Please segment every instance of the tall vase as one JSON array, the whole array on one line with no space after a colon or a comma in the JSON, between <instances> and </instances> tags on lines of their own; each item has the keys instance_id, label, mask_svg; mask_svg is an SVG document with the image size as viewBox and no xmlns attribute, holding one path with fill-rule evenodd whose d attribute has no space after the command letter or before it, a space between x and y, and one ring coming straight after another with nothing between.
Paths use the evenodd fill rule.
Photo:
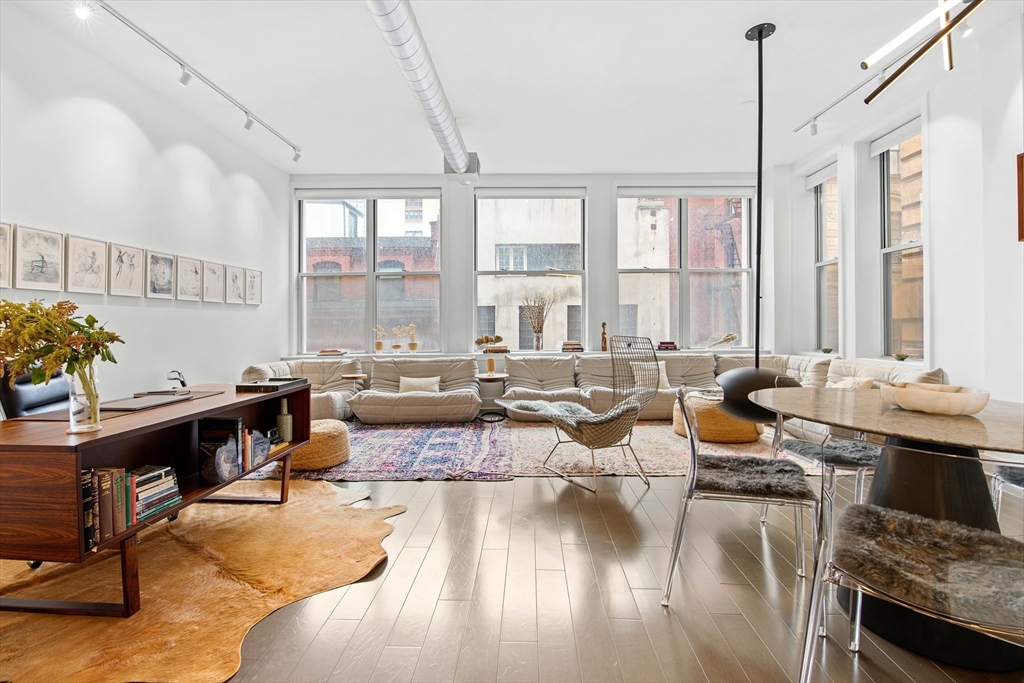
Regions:
<instances>
[{"instance_id":1,"label":"tall vase","mask_svg":"<svg viewBox=\"0 0 1024 683\"><path fill-rule=\"evenodd\" d=\"M533 345L535 351L539 351L543 350L543 332L542 331L538 332L534 332L534 341Z\"/></svg>"},{"instance_id":2,"label":"tall vase","mask_svg":"<svg viewBox=\"0 0 1024 683\"><path fill-rule=\"evenodd\" d=\"M280 437L286 442L291 442L293 438L293 416L288 413L288 401L285 397L280 404L280 413L275 420Z\"/></svg>"},{"instance_id":3,"label":"tall vase","mask_svg":"<svg viewBox=\"0 0 1024 683\"><path fill-rule=\"evenodd\" d=\"M66 432L70 434L97 431L101 429L100 404L98 389L98 381L96 377L94 364L90 362L78 366L73 374L65 375L69 383L69 409L70 427Z\"/></svg>"}]
</instances>

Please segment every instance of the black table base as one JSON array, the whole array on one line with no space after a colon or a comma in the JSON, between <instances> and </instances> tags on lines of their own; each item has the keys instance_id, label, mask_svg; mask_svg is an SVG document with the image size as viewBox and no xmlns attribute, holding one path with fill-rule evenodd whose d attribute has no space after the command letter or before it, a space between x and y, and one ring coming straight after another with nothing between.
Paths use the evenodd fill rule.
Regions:
<instances>
[{"instance_id":1,"label":"black table base","mask_svg":"<svg viewBox=\"0 0 1024 683\"><path fill-rule=\"evenodd\" d=\"M865 502L936 519L946 519L978 528L1000 532L982 464L903 451L896 455L882 454ZM864 596L862 606L862 626L891 642L933 659L957 666L992 672L1006 672L1024 669L1024 648L924 615L886 601ZM885 444L903 448L978 457L977 450L889 437ZM845 610L849 608L849 589L839 588L838 598Z\"/></svg>"}]
</instances>

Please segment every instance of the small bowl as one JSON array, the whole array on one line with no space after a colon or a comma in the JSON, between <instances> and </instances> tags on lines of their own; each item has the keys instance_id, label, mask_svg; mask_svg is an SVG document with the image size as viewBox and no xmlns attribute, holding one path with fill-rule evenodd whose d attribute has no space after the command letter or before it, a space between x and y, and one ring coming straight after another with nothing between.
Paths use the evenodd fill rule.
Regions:
<instances>
[{"instance_id":1,"label":"small bowl","mask_svg":"<svg viewBox=\"0 0 1024 683\"><path fill-rule=\"evenodd\" d=\"M910 355L902 353L898 353L892 355L893 358L898 361L902 361L906 360L909 356Z\"/></svg>"},{"instance_id":2,"label":"small bowl","mask_svg":"<svg viewBox=\"0 0 1024 683\"><path fill-rule=\"evenodd\" d=\"M951 415L973 415L984 410L989 400L989 393L978 390L957 386L934 384L907 383L903 384L881 384L880 389L883 400L905 410L934 414Z\"/></svg>"},{"instance_id":3,"label":"small bowl","mask_svg":"<svg viewBox=\"0 0 1024 683\"><path fill-rule=\"evenodd\" d=\"M823 348L822 347L821 352L825 354L831 354L833 350L834 349L830 347L828 348Z\"/></svg>"}]
</instances>

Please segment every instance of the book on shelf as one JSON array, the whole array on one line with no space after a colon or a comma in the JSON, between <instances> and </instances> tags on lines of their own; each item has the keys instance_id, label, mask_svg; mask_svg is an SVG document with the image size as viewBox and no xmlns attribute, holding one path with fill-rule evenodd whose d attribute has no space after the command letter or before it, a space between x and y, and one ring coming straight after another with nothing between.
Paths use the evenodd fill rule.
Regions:
<instances>
[{"instance_id":1,"label":"book on shelf","mask_svg":"<svg viewBox=\"0 0 1024 683\"><path fill-rule=\"evenodd\" d=\"M81 475L83 515L83 533L86 552L93 551L96 545L93 532L93 508L94 504L93 495L93 474L91 470L82 470Z\"/></svg>"},{"instance_id":2,"label":"book on shelf","mask_svg":"<svg viewBox=\"0 0 1024 683\"><path fill-rule=\"evenodd\" d=\"M113 534L120 534L126 530L126 502L124 486L125 473L123 468L111 468L111 473L113 485L112 492L112 496L113 506L112 510Z\"/></svg>"},{"instance_id":3,"label":"book on shelf","mask_svg":"<svg viewBox=\"0 0 1024 683\"><path fill-rule=\"evenodd\" d=\"M110 469L97 469L99 484L99 517L100 539L101 543L113 537L113 484L114 472Z\"/></svg>"},{"instance_id":4,"label":"book on shelf","mask_svg":"<svg viewBox=\"0 0 1024 683\"><path fill-rule=\"evenodd\" d=\"M93 548L97 548L100 543L100 528L99 521L100 517L99 506L99 476L97 470L93 469L90 472L92 489L93 527L92 525L93 535Z\"/></svg>"},{"instance_id":5,"label":"book on shelf","mask_svg":"<svg viewBox=\"0 0 1024 683\"><path fill-rule=\"evenodd\" d=\"M137 477L137 486L140 488L151 482L166 476L170 476L174 474L173 468L167 466L147 465L132 471L132 474Z\"/></svg>"},{"instance_id":6,"label":"book on shelf","mask_svg":"<svg viewBox=\"0 0 1024 683\"><path fill-rule=\"evenodd\" d=\"M138 524L137 511L137 476L133 473L129 473L129 495L128 499L130 503L128 514L132 526Z\"/></svg>"},{"instance_id":7,"label":"book on shelf","mask_svg":"<svg viewBox=\"0 0 1024 683\"><path fill-rule=\"evenodd\" d=\"M139 518L141 522L152 517L183 501L180 495L176 495L176 496L164 502L157 506L150 508L143 512L139 512Z\"/></svg>"}]
</instances>

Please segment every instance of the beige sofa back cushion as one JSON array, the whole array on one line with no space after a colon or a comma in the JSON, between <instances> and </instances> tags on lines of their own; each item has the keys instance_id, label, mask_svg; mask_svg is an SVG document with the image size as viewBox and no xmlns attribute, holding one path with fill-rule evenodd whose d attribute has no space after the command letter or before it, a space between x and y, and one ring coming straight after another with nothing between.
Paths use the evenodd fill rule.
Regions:
<instances>
[{"instance_id":1,"label":"beige sofa back cushion","mask_svg":"<svg viewBox=\"0 0 1024 683\"><path fill-rule=\"evenodd\" d=\"M267 379L274 377L304 377L309 380L311 391L315 393L353 390L353 381L341 379L343 374L358 374L362 373L360 360L354 358L349 359L315 360L301 360L279 361L250 366L243 371L242 382Z\"/></svg>"},{"instance_id":2,"label":"beige sofa back cushion","mask_svg":"<svg viewBox=\"0 0 1024 683\"><path fill-rule=\"evenodd\" d=\"M559 391L575 388L575 359L571 356L541 357L527 357L505 356L505 371L510 376L504 381L507 389L528 389L538 391Z\"/></svg>"},{"instance_id":3,"label":"beige sofa back cushion","mask_svg":"<svg viewBox=\"0 0 1024 683\"><path fill-rule=\"evenodd\" d=\"M762 355L760 359L761 367L782 373L799 380L804 387L825 387L832 359L792 355ZM729 356L715 354L715 374L719 375L726 371L742 367L751 367L755 364L753 355Z\"/></svg>"},{"instance_id":4,"label":"beige sofa back cushion","mask_svg":"<svg viewBox=\"0 0 1024 683\"><path fill-rule=\"evenodd\" d=\"M478 371L476 360L472 357L447 357L438 359L414 359L410 358L374 359L370 382L370 390L398 394L400 377L439 377L439 392L462 391L470 391L478 395L480 390L475 375Z\"/></svg>"},{"instance_id":5,"label":"beige sofa back cushion","mask_svg":"<svg viewBox=\"0 0 1024 683\"><path fill-rule=\"evenodd\" d=\"M870 378L874 380L874 388L878 388L882 383L891 382L912 382L942 384L948 384L948 376L940 367L930 371L923 371L919 366L909 365L895 361L890 361L871 359L834 359L829 367L826 386L830 388L841 380L853 377L860 378Z\"/></svg>"}]
</instances>

